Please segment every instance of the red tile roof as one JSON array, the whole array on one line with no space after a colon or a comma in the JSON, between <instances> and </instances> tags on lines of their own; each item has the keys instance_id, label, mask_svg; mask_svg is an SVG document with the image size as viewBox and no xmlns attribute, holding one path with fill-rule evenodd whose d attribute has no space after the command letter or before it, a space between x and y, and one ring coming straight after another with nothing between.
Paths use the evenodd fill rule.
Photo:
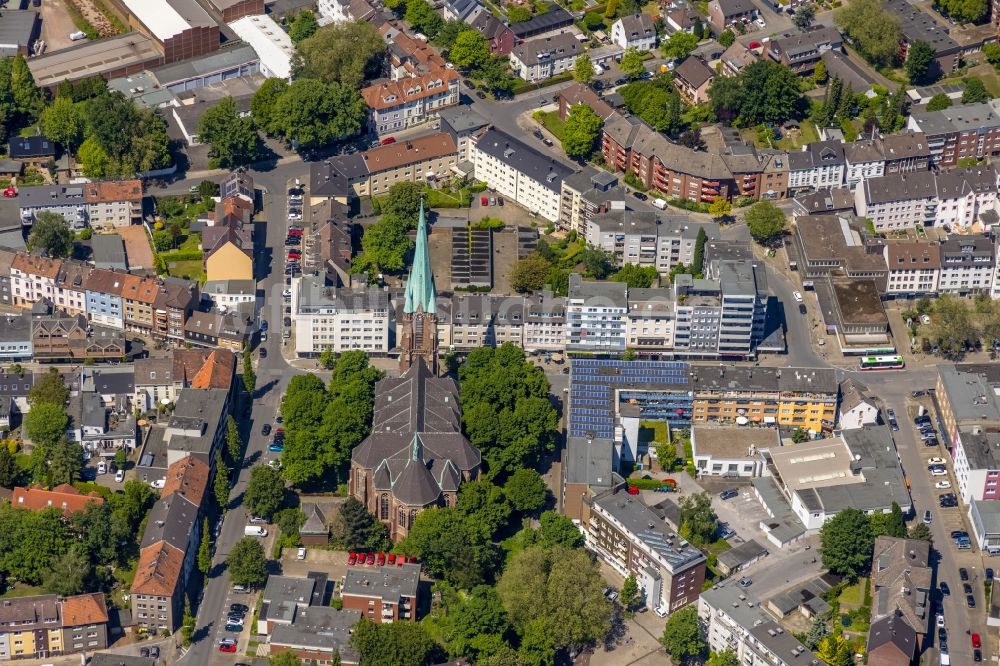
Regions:
<instances>
[{"instance_id":1,"label":"red tile roof","mask_svg":"<svg viewBox=\"0 0 1000 666\"><path fill-rule=\"evenodd\" d=\"M135 577L131 589L131 593L159 596L172 596L179 581L183 566L184 552L162 540L142 549L140 556Z\"/></svg>"},{"instance_id":2,"label":"red tile roof","mask_svg":"<svg viewBox=\"0 0 1000 666\"><path fill-rule=\"evenodd\" d=\"M104 504L104 499L95 492L84 495L77 489L67 484L63 484L46 491L42 486L38 485L29 488L15 487L13 491L12 506L37 511L50 507L60 508L67 515L84 509L88 503L93 502L100 504Z\"/></svg>"},{"instance_id":3,"label":"red tile roof","mask_svg":"<svg viewBox=\"0 0 1000 666\"><path fill-rule=\"evenodd\" d=\"M409 102L449 91L451 82L460 80L458 74L452 70L441 68L437 68L420 76L385 82L367 87L361 90L361 95L369 107L375 110L395 107Z\"/></svg>"},{"instance_id":4,"label":"red tile roof","mask_svg":"<svg viewBox=\"0 0 1000 666\"><path fill-rule=\"evenodd\" d=\"M107 623L109 619L103 593L92 593L69 597L62 600L62 626L71 627L103 623Z\"/></svg>"},{"instance_id":5,"label":"red tile roof","mask_svg":"<svg viewBox=\"0 0 1000 666\"><path fill-rule=\"evenodd\" d=\"M211 470L208 464L200 455L194 454L186 456L168 467L164 486L161 492L161 498L176 493L186 498L196 506L201 506L204 497L207 489Z\"/></svg>"}]
</instances>

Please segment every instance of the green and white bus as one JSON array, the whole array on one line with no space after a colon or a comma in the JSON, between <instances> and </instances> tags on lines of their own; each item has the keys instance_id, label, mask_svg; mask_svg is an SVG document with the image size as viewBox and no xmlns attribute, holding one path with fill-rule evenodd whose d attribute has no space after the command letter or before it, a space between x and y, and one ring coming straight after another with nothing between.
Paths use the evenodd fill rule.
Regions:
<instances>
[{"instance_id":1,"label":"green and white bus","mask_svg":"<svg viewBox=\"0 0 1000 666\"><path fill-rule=\"evenodd\" d=\"M868 356L862 357L859 361L859 367L861 371L874 370L895 370L904 369L905 363L902 356L898 355L882 355L878 356Z\"/></svg>"}]
</instances>

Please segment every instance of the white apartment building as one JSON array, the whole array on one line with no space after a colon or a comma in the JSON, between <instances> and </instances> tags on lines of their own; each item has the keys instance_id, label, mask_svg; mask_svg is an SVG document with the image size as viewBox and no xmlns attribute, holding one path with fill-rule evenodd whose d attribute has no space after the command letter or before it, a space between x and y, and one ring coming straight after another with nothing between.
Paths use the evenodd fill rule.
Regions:
<instances>
[{"instance_id":1,"label":"white apartment building","mask_svg":"<svg viewBox=\"0 0 1000 666\"><path fill-rule=\"evenodd\" d=\"M963 169L954 169L942 172L936 176L937 194L937 206L934 225L952 228L968 229L975 224L981 224L979 217L984 212L997 210L997 191L1000 184L997 171L991 166Z\"/></svg>"},{"instance_id":2,"label":"white apartment building","mask_svg":"<svg viewBox=\"0 0 1000 666\"><path fill-rule=\"evenodd\" d=\"M371 112L372 125L379 135L421 124L435 117L439 110L459 104L459 76L453 69L439 68L418 76L389 81L363 88L361 94Z\"/></svg>"},{"instance_id":3,"label":"white apartment building","mask_svg":"<svg viewBox=\"0 0 1000 666\"><path fill-rule=\"evenodd\" d=\"M537 151L516 139L496 129L490 129L479 138L472 151L476 179L484 181L499 194L514 201L527 210L551 222L559 220L561 186L562 179L571 174L572 170L561 163Z\"/></svg>"},{"instance_id":4,"label":"white apartment building","mask_svg":"<svg viewBox=\"0 0 1000 666\"><path fill-rule=\"evenodd\" d=\"M85 184L84 193L90 227L97 229L111 229L141 223L143 209L143 188L142 181L137 179L118 181L98 181Z\"/></svg>"},{"instance_id":5,"label":"white apartment building","mask_svg":"<svg viewBox=\"0 0 1000 666\"><path fill-rule=\"evenodd\" d=\"M21 253L17 253L11 265L11 282L12 304L24 307L29 307L35 302L45 298L52 300L55 294L55 284L61 268L62 261L58 259L50 259Z\"/></svg>"},{"instance_id":6,"label":"white apartment building","mask_svg":"<svg viewBox=\"0 0 1000 666\"><path fill-rule=\"evenodd\" d=\"M234 280L222 280L206 281L201 293L202 299L210 301L220 311L234 310L249 304L256 304L256 282L251 280L232 279Z\"/></svg>"},{"instance_id":7,"label":"white apartment building","mask_svg":"<svg viewBox=\"0 0 1000 666\"><path fill-rule=\"evenodd\" d=\"M966 430L960 430L954 442L954 470L959 492L964 503L968 504L974 499L979 501L1000 499L1000 433L984 432L979 426Z\"/></svg>"},{"instance_id":8,"label":"white apartment building","mask_svg":"<svg viewBox=\"0 0 1000 666\"><path fill-rule=\"evenodd\" d=\"M993 287L993 279L996 267L994 242L986 235L971 235L961 236L951 235L940 244L941 260L941 267L938 292L965 294L973 292L989 292Z\"/></svg>"},{"instance_id":9,"label":"white apartment building","mask_svg":"<svg viewBox=\"0 0 1000 666\"><path fill-rule=\"evenodd\" d=\"M388 351L392 316L386 292L378 289L337 289L324 286L321 277L309 276L293 280L292 291L292 311L296 354L303 356L317 355L327 348L335 352L354 350L384 353Z\"/></svg>"},{"instance_id":10,"label":"white apartment building","mask_svg":"<svg viewBox=\"0 0 1000 666\"><path fill-rule=\"evenodd\" d=\"M82 263L66 261L62 263L54 285L53 305L58 309L63 310L70 316L86 314L87 306L86 290L84 286L85 281L90 272L90 268Z\"/></svg>"},{"instance_id":11,"label":"white apartment building","mask_svg":"<svg viewBox=\"0 0 1000 666\"><path fill-rule=\"evenodd\" d=\"M853 188L863 179L879 178L885 174L885 160L880 139L864 139L845 144L846 176L847 187Z\"/></svg>"},{"instance_id":12,"label":"white apartment building","mask_svg":"<svg viewBox=\"0 0 1000 666\"><path fill-rule=\"evenodd\" d=\"M569 280L564 343L567 351L623 352L626 347L627 287L626 283L604 282L585 282L578 273L570 273Z\"/></svg>"},{"instance_id":13,"label":"white apartment building","mask_svg":"<svg viewBox=\"0 0 1000 666\"><path fill-rule=\"evenodd\" d=\"M814 666L822 663L814 653L806 649L791 633L787 631L765 610L765 606L750 588L741 588L735 576L701 593L698 603L698 613L701 624L704 628L709 649L714 652L733 651L742 666L773 666L778 663L787 666Z\"/></svg>"},{"instance_id":14,"label":"white apartment building","mask_svg":"<svg viewBox=\"0 0 1000 666\"><path fill-rule=\"evenodd\" d=\"M542 351L559 352L564 351L565 341L566 309L566 298L554 296L550 293L545 292L524 297L523 349L528 352Z\"/></svg>"},{"instance_id":15,"label":"white apartment building","mask_svg":"<svg viewBox=\"0 0 1000 666\"><path fill-rule=\"evenodd\" d=\"M890 241L884 246L883 253L888 270L886 293L895 295L937 294L941 269L941 255L940 246L936 243L925 241Z\"/></svg>"},{"instance_id":16,"label":"white apartment building","mask_svg":"<svg viewBox=\"0 0 1000 666\"><path fill-rule=\"evenodd\" d=\"M656 30L651 17L643 12L635 15L620 18L613 23L611 31L611 41L624 49L633 47L640 51L650 51L656 48L657 38Z\"/></svg>"},{"instance_id":17,"label":"white apartment building","mask_svg":"<svg viewBox=\"0 0 1000 666\"><path fill-rule=\"evenodd\" d=\"M612 254L617 265L622 266L627 263L643 266L654 266L660 274L666 275L678 264L690 265L693 261L695 248L699 230L705 230L707 239L719 238L718 224L696 222L683 215L670 215L624 210L615 210L607 213L596 215L586 222L585 237L589 244Z\"/></svg>"},{"instance_id":18,"label":"white apartment building","mask_svg":"<svg viewBox=\"0 0 1000 666\"><path fill-rule=\"evenodd\" d=\"M836 140L815 142L803 147L801 151L788 153L788 187L790 191L841 186L844 182L846 163L844 145Z\"/></svg>"},{"instance_id":19,"label":"white apartment building","mask_svg":"<svg viewBox=\"0 0 1000 666\"><path fill-rule=\"evenodd\" d=\"M664 288L650 288L648 289L630 289L628 293L627 346L640 352L653 353L660 352L667 353L673 349L675 342L675 303L669 290Z\"/></svg>"},{"instance_id":20,"label":"white apartment building","mask_svg":"<svg viewBox=\"0 0 1000 666\"><path fill-rule=\"evenodd\" d=\"M467 105L447 107L437 112L441 132L449 133L454 141L457 149L457 160L472 162L474 158L472 152L480 132L490 124L488 120L474 111Z\"/></svg>"},{"instance_id":21,"label":"white apartment building","mask_svg":"<svg viewBox=\"0 0 1000 666\"><path fill-rule=\"evenodd\" d=\"M511 67L515 74L526 81L537 81L546 79L564 72L572 70L578 57L586 53L585 45L571 33L561 33L553 36L537 39L521 43L514 47L509 56Z\"/></svg>"}]
</instances>

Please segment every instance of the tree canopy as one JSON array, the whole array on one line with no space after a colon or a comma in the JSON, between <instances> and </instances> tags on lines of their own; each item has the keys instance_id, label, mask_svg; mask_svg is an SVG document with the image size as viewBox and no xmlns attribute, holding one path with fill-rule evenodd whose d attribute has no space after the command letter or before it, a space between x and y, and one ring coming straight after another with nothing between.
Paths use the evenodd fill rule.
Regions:
<instances>
[{"instance_id":1,"label":"tree canopy","mask_svg":"<svg viewBox=\"0 0 1000 666\"><path fill-rule=\"evenodd\" d=\"M511 286L517 293L528 293L541 290L546 285L551 269L551 263L539 254L535 252L514 264L510 273Z\"/></svg>"},{"instance_id":2,"label":"tree canopy","mask_svg":"<svg viewBox=\"0 0 1000 666\"><path fill-rule=\"evenodd\" d=\"M926 85L933 82L940 75L934 59L935 52L932 46L926 42L918 40L908 46L905 67L910 83L914 85Z\"/></svg>"},{"instance_id":3,"label":"tree canopy","mask_svg":"<svg viewBox=\"0 0 1000 666\"><path fill-rule=\"evenodd\" d=\"M870 569L874 543L874 538L871 523L868 516L860 510L849 508L841 511L823 525L820 531L820 535L823 566L833 572L854 580Z\"/></svg>"},{"instance_id":4,"label":"tree canopy","mask_svg":"<svg viewBox=\"0 0 1000 666\"><path fill-rule=\"evenodd\" d=\"M96 178L133 177L138 173L166 167L170 164L169 143L165 122L153 109L141 108L117 90L91 98L84 105L85 133L87 137L78 151L77 156L87 176Z\"/></svg>"},{"instance_id":5,"label":"tree canopy","mask_svg":"<svg viewBox=\"0 0 1000 666\"><path fill-rule=\"evenodd\" d=\"M746 127L766 123L780 124L789 119L803 114L806 106L797 75L788 67L768 59L752 62L735 77L718 76L714 78L708 92L713 112L721 118L734 118L742 126Z\"/></svg>"},{"instance_id":6,"label":"tree canopy","mask_svg":"<svg viewBox=\"0 0 1000 666\"><path fill-rule=\"evenodd\" d=\"M357 92L366 80L377 77L381 69L386 48L385 43L373 25L365 21L334 23L321 27L312 35L297 44L293 70L296 79L316 79L325 83L341 83L347 90Z\"/></svg>"},{"instance_id":7,"label":"tree canopy","mask_svg":"<svg viewBox=\"0 0 1000 666\"><path fill-rule=\"evenodd\" d=\"M377 624L364 617L352 630L350 644L360 653L360 666L382 666L389 664L396 666L425 666L438 650L437 646L422 624L413 622L397 622Z\"/></svg>"},{"instance_id":8,"label":"tree canopy","mask_svg":"<svg viewBox=\"0 0 1000 666\"><path fill-rule=\"evenodd\" d=\"M526 361L523 350L511 343L505 343L499 348L480 348L473 350L459 370L460 390L464 426L472 444L480 449L488 466L490 475L507 474L524 467L534 467L543 455L552 449L557 425L556 412L548 400L549 383L540 368Z\"/></svg>"},{"instance_id":9,"label":"tree canopy","mask_svg":"<svg viewBox=\"0 0 1000 666\"><path fill-rule=\"evenodd\" d=\"M564 149L568 156L576 158L582 158L589 157L593 152L603 125L601 118L588 106L581 104L576 104L571 107L563 129L562 144Z\"/></svg>"},{"instance_id":10,"label":"tree canopy","mask_svg":"<svg viewBox=\"0 0 1000 666\"><path fill-rule=\"evenodd\" d=\"M198 136L200 141L210 146L210 156L216 160L221 167L229 167L245 165L254 160L258 153L259 139L255 130L253 121L248 117L240 117L233 99L231 96L224 98L207 110L200 120L198 127Z\"/></svg>"},{"instance_id":11,"label":"tree canopy","mask_svg":"<svg viewBox=\"0 0 1000 666\"><path fill-rule=\"evenodd\" d=\"M33 122L41 112L43 107L43 97L41 91L35 84L24 57L18 55L0 59L0 142L4 143L21 128Z\"/></svg>"},{"instance_id":12,"label":"tree canopy","mask_svg":"<svg viewBox=\"0 0 1000 666\"><path fill-rule=\"evenodd\" d=\"M664 57L672 59L682 59L686 57L697 47L699 39L694 35L683 31L679 31L671 35L661 46Z\"/></svg>"},{"instance_id":13,"label":"tree canopy","mask_svg":"<svg viewBox=\"0 0 1000 666\"><path fill-rule=\"evenodd\" d=\"M288 33L292 42L296 44L312 36L319 29L319 24L314 12L308 9L304 9L296 14L290 23Z\"/></svg>"},{"instance_id":14,"label":"tree canopy","mask_svg":"<svg viewBox=\"0 0 1000 666\"><path fill-rule=\"evenodd\" d=\"M470 589L486 581L497 564L497 550L493 543L483 534L484 530L472 520L455 509L445 508L430 508L422 511L417 515L406 537L396 546L399 551L418 558L427 572L437 578L444 579L461 588Z\"/></svg>"},{"instance_id":15,"label":"tree canopy","mask_svg":"<svg viewBox=\"0 0 1000 666\"><path fill-rule=\"evenodd\" d=\"M633 82L619 89L628 110L641 118L655 129L675 137L688 127L683 118L684 106L678 91L668 76L659 76L650 81Z\"/></svg>"},{"instance_id":16,"label":"tree canopy","mask_svg":"<svg viewBox=\"0 0 1000 666\"><path fill-rule=\"evenodd\" d=\"M263 126L270 135L280 138L289 144L306 149L321 146L345 137L353 136L359 133L366 119L366 107L357 89L345 83L333 82L326 83L320 80L305 78L299 78L282 90L278 87L263 88L255 95L256 109L262 115L254 120L259 126Z\"/></svg>"},{"instance_id":17,"label":"tree canopy","mask_svg":"<svg viewBox=\"0 0 1000 666\"><path fill-rule=\"evenodd\" d=\"M80 144L84 126L84 120L82 108L73 102L72 98L59 96L43 110L40 120L40 125L43 132L47 137L60 144L68 151L73 152Z\"/></svg>"},{"instance_id":18,"label":"tree canopy","mask_svg":"<svg viewBox=\"0 0 1000 666\"><path fill-rule=\"evenodd\" d=\"M232 548L227 559L228 568L231 581L235 584L250 587L260 587L267 579L266 558L263 547L260 541L253 537L242 537Z\"/></svg>"},{"instance_id":19,"label":"tree canopy","mask_svg":"<svg viewBox=\"0 0 1000 666\"><path fill-rule=\"evenodd\" d=\"M902 36L899 21L891 12L883 9L879 0L853 0L837 10L834 15L835 22L851 39L861 55L875 66L891 66L898 56Z\"/></svg>"},{"instance_id":20,"label":"tree canopy","mask_svg":"<svg viewBox=\"0 0 1000 666\"><path fill-rule=\"evenodd\" d=\"M36 214L27 242L27 247L31 250L44 252L46 256L57 258L65 258L71 256L73 249L73 235L61 214L50 211L43 211Z\"/></svg>"},{"instance_id":21,"label":"tree canopy","mask_svg":"<svg viewBox=\"0 0 1000 666\"><path fill-rule=\"evenodd\" d=\"M679 502L681 518L680 533L687 539L698 546L705 545L713 540L718 528L718 519L711 506L711 497L706 493L701 493L684 495Z\"/></svg>"},{"instance_id":22,"label":"tree canopy","mask_svg":"<svg viewBox=\"0 0 1000 666\"><path fill-rule=\"evenodd\" d=\"M946 109L952 106L952 100L946 93L938 93L931 97L931 98L926 106L926 111L937 111Z\"/></svg>"},{"instance_id":23,"label":"tree canopy","mask_svg":"<svg viewBox=\"0 0 1000 666\"><path fill-rule=\"evenodd\" d=\"M574 64L573 73L574 80L581 83L589 83L593 78L595 74L595 70L589 56L584 54L577 57Z\"/></svg>"},{"instance_id":24,"label":"tree canopy","mask_svg":"<svg viewBox=\"0 0 1000 666\"><path fill-rule=\"evenodd\" d=\"M654 266L640 266L635 264L627 263L610 279L619 282L624 282L632 289L651 287L655 281L659 279L659 274L657 270Z\"/></svg>"},{"instance_id":25,"label":"tree canopy","mask_svg":"<svg viewBox=\"0 0 1000 666\"><path fill-rule=\"evenodd\" d=\"M622 71L630 79L636 79L640 77L645 70L641 53L634 46L629 46L625 51L619 65Z\"/></svg>"},{"instance_id":26,"label":"tree canopy","mask_svg":"<svg viewBox=\"0 0 1000 666\"><path fill-rule=\"evenodd\" d=\"M770 201L759 201L751 206L745 216L750 233L754 240L763 245L767 246L775 244L780 239L784 232L786 221L784 213Z\"/></svg>"},{"instance_id":27,"label":"tree canopy","mask_svg":"<svg viewBox=\"0 0 1000 666\"><path fill-rule=\"evenodd\" d=\"M251 471L251 476L244 494L243 502L247 509L252 515L259 516L269 519L278 511L285 499L285 488L279 471L268 465L261 464L253 467Z\"/></svg>"},{"instance_id":28,"label":"tree canopy","mask_svg":"<svg viewBox=\"0 0 1000 666\"><path fill-rule=\"evenodd\" d=\"M503 487L503 493L510 502L515 510L522 512L533 512L543 507L547 501L549 492L545 482L534 469L518 469L509 476Z\"/></svg>"},{"instance_id":29,"label":"tree canopy","mask_svg":"<svg viewBox=\"0 0 1000 666\"><path fill-rule=\"evenodd\" d=\"M330 521L330 527L332 543L345 550L365 550L380 551L385 550L388 545L388 536L386 527L377 521L366 509L363 504L353 497L349 497L339 508Z\"/></svg>"},{"instance_id":30,"label":"tree canopy","mask_svg":"<svg viewBox=\"0 0 1000 666\"><path fill-rule=\"evenodd\" d=\"M954 19L959 23L963 23L967 22L976 23L980 22L989 12L989 5L986 0L938 0L934 6L943 14Z\"/></svg>"},{"instance_id":31,"label":"tree canopy","mask_svg":"<svg viewBox=\"0 0 1000 666\"><path fill-rule=\"evenodd\" d=\"M693 606L687 606L670 614L667 620L661 639L661 643L673 659L682 664L689 663L703 655L707 649L707 645L701 635L699 626L697 609Z\"/></svg>"},{"instance_id":32,"label":"tree canopy","mask_svg":"<svg viewBox=\"0 0 1000 666\"><path fill-rule=\"evenodd\" d=\"M961 99L962 104L980 103L989 101L992 97L985 87L981 79L977 77L968 77L965 82L965 87Z\"/></svg>"},{"instance_id":33,"label":"tree canopy","mask_svg":"<svg viewBox=\"0 0 1000 666\"><path fill-rule=\"evenodd\" d=\"M480 66L487 62L490 56L489 44L484 36L476 30L470 29L463 29L456 37L454 43L449 52L449 58L451 62L461 69L466 70Z\"/></svg>"}]
</instances>

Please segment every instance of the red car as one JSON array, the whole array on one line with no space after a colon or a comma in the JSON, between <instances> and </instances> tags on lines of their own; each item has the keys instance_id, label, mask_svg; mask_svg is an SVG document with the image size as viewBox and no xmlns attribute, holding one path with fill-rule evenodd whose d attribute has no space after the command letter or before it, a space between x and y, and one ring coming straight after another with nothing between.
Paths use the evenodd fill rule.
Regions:
<instances>
[{"instance_id":1,"label":"red car","mask_svg":"<svg viewBox=\"0 0 1000 666\"><path fill-rule=\"evenodd\" d=\"M292 250L288 251L287 255L289 259L297 259L301 258L301 252L297 250Z\"/></svg>"},{"instance_id":2,"label":"red car","mask_svg":"<svg viewBox=\"0 0 1000 666\"><path fill-rule=\"evenodd\" d=\"M629 485L628 488L627 493L631 495L638 495L640 494L640 490L637 486Z\"/></svg>"},{"instance_id":3,"label":"red car","mask_svg":"<svg viewBox=\"0 0 1000 666\"><path fill-rule=\"evenodd\" d=\"M229 641L224 641L219 644L219 651L227 653L235 653L237 650L237 646L235 642Z\"/></svg>"},{"instance_id":4,"label":"red car","mask_svg":"<svg viewBox=\"0 0 1000 666\"><path fill-rule=\"evenodd\" d=\"M391 136L381 140L381 145L388 145L392 144L396 142L396 139Z\"/></svg>"},{"instance_id":5,"label":"red car","mask_svg":"<svg viewBox=\"0 0 1000 666\"><path fill-rule=\"evenodd\" d=\"M376 557L374 553L368 553L365 562L365 564L370 566L375 564L375 561Z\"/></svg>"},{"instance_id":6,"label":"red car","mask_svg":"<svg viewBox=\"0 0 1000 666\"><path fill-rule=\"evenodd\" d=\"M15 198L17 195L17 189L11 186L4 189L2 195L6 198Z\"/></svg>"},{"instance_id":7,"label":"red car","mask_svg":"<svg viewBox=\"0 0 1000 666\"><path fill-rule=\"evenodd\" d=\"M481 197L481 205L483 206L487 206L489 205L489 201L487 197Z\"/></svg>"},{"instance_id":8,"label":"red car","mask_svg":"<svg viewBox=\"0 0 1000 666\"><path fill-rule=\"evenodd\" d=\"M980 637L978 633L974 633L970 635L973 648L977 649L981 649L981 641Z\"/></svg>"},{"instance_id":9,"label":"red car","mask_svg":"<svg viewBox=\"0 0 1000 666\"><path fill-rule=\"evenodd\" d=\"M354 565L356 564L358 555L354 552L353 551L349 553L348 564L349 565Z\"/></svg>"},{"instance_id":10,"label":"red car","mask_svg":"<svg viewBox=\"0 0 1000 666\"><path fill-rule=\"evenodd\" d=\"M389 565L390 563L390 565L394 564L396 559L396 555L393 553L389 553L387 559Z\"/></svg>"},{"instance_id":11,"label":"red car","mask_svg":"<svg viewBox=\"0 0 1000 666\"><path fill-rule=\"evenodd\" d=\"M303 230L299 228L291 227L287 232L289 236L297 237L301 237L303 234Z\"/></svg>"},{"instance_id":12,"label":"red car","mask_svg":"<svg viewBox=\"0 0 1000 666\"><path fill-rule=\"evenodd\" d=\"M381 566L385 565L386 561L386 557L385 553L384 553L379 552L377 556L377 566Z\"/></svg>"}]
</instances>

